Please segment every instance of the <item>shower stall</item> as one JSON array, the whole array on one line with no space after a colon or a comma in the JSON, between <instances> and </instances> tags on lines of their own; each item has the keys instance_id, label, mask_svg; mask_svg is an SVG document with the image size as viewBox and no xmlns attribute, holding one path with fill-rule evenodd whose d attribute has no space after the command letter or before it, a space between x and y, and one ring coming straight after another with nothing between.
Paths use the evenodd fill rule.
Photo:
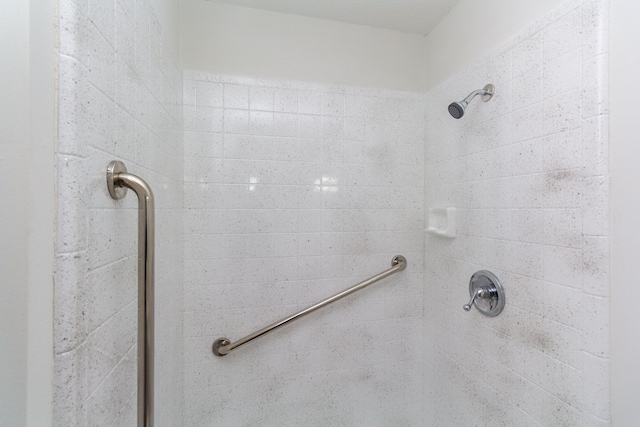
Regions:
<instances>
[{"instance_id":1,"label":"shower stall","mask_svg":"<svg viewBox=\"0 0 640 427\"><path fill-rule=\"evenodd\" d=\"M69 292L56 292L55 424L135 424L136 404L136 208L133 200L113 201L107 194L103 171L112 158L123 160L152 186L156 199L155 418L157 425L356 425L581 424L607 421L608 329L608 280L605 269L608 247L608 173L605 159L607 112L605 63L606 2L568 1L486 53L473 64L424 93L232 75L180 68L151 5L141 0L134 5L116 1L114 11L78 7L79 2L66 2L61 14L59 125L57 281ZM385 268L397 253L406 256L407 268L381 283L335 303L220 359L211 350L219 337L241 337L342 290ZM471 273L485 268L503 280L508 302L501 316L488 317L462 310ZM465 103L459 122L446 113L452 98L489 82L496 88L491 103ZM456 208L456 231L452 237L426 233L430 208ZM472 93L490 98L487 88ZM216 348L233 346L223 339Z\"/></svg>"},{"instance_id":2,"label":"shower stall","mask_svg":"<svg viewBox=\"0 0 640 427\"><path fill-rule=\"evenodd\" d=\"M53 425L282 426L610 425L612 421L610 318L611 240L609 130L609 0L552 1L527 18L519 17L517 31L505 26L488 49L465 41L477 53L472 62L459 63L450 52L466 56L447 32L458 32L476 7L469 1L451 2L430 34L410 34L198 0L169 1L61 0L57 3L54 286L53 305ZM373 81L349 52L353 48L378 59ZM252 51L262 44L274 45L249 59L223 50L226 43ZM336 78L333 67L315 64L318 58L341 58L345 79ZM298 37L307 44L304 51L287 50L285 39ZM115 184L135 189L139 197L115 197ZM172 7L180 9L180 32L173 26ZM246 32L235 39L220 37L226 31ZM441 60L446 79L433 71ZM385 68L384 59L393 58L396 68ZM273 62L286 64L276 73Z\"/></svg>"}]
</instances>

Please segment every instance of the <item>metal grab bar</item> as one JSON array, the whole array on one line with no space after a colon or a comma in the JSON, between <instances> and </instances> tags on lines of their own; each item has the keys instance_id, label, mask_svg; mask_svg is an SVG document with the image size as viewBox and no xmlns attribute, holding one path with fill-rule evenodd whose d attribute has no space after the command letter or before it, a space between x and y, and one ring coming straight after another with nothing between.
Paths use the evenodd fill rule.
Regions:
<instances>
[{"instance_id":1,"label":"metal grab bar","mask_svg":"<svg viewBox=\"0 0 640 427\"><path fill-rule=\"evenodd\" d=\"M128 189L132 190L137 194L139 207L138 214L138 332L137 369L138 373L137 390L137 427L153 427L154 403L154 200L152 191L144 180L127 172L126 166L121 161L111 161L107 169L107 184L109 193L113 199L119 200L125 197Z\"/></svg>"},{"instance_id":2,"label":"metal grab bar","mask_svg":"<svg viewBox=\"0 0 640 427\"><path fill-rule=\"evenodd\" d=\"M392 267L370 278L351 287L297 313L282 319L233 343L227 338L219 338L214 341L212 348L213 353L217 356L221 357L250 342L272 332L289 323L343 298L391 275L406 268L407 262L406 258L402 255L398 255L393 258L391 263Z\"/></svg>"}]
</instances>

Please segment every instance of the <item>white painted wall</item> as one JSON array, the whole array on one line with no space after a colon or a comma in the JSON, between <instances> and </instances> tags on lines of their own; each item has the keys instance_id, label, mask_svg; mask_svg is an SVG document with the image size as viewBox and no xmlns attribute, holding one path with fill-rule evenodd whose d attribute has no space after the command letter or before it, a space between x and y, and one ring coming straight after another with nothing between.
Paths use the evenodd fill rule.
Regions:
<instances>
[{"instance_id":1,"label":"white painted wall","mask_svg":"<svg viewBox=\"0 0 640 427\"><path fill-rule=\"evenodd\" d=\"M184 68L202 71L271 78L407 90L420 90L424 85L424 37L387 30L246 8L197 0L183 0L181 6L181 54Z\"/></svg>"},{"instance_id":2,"label":"white painted wall","mask_svg":"<svg viewBox=\"0 0 640 427\"><path fill-rule=\"evenodd\" d=\"M179 55L179 36L180 14L180 0L150 0L150 3L157 15L160 24L164 33L164 42L168 44L168 46L172 53Z\"/></svg>"},{"instance_id":3,"label":"white painted wall","mask_svg":"<svg viewBox=\"0 0 640 427\"><path fill-rule=\"evenodd\" d=\"M11 0L3 2L3 11L0 15L0 109L0 198L0 287L2 291L0 302L0 425L47 425L51 423L52 374L52 291L54 186L53 181L53 120L54 114L53 91L53 1L32 1Z\"/></svg>"},{"instance_id":4,"label":"white painted wall","mask_svg":"<svg viewBox=\"0 0 640 427\"><path fill-rule=\"evenodd\" d=\"M203 71L252 76L407 90L422 90L429 89L472 62L485 52L561 4L564 0L525 0L516 2L509 0L462 0L427 37L368 27L197 0L182 0L180 8L181 57L185 68ZM175 8L164 7L158 16L175 18ZM169 0L154 0L161 3Z\"/></svg>"},{"instance_id":5,"label":"white painted wall","mask_svg":"<svg viewBox=\"0 0 640 427\"><path fill-rule=\"evenodd\" d=\"M0 105L0 196L5 200L13 199L13 203L0 203L0 220L2 224L0 231L0 265L4 296L0 301L0 423L7 425L23 425L26 419L26 371L27 337L27 290L25 286L27 275L26 255L27 251L27 228L26 219L19 211L27 205L26 196L18 191L14 198L11 193L16 193L11 184L12 179L25 165L25 147L21 146L28 132L28 72L29 63L28 50L28 4L15 0L5 3L5 10L0 16L0 39L4 41L0 46L0 94L2 101Z\"/></svg>"},{"instance_id":6,"label":"white painted wall","mask_svg":"<svg viewBox=\"0 0 640 427\"><path fill-rule=\"evenodd\" d=\"M462 0L451 11L426 37L426 64L425 89L429 89L471 64L490 49L521 30L565 1L566 0L482 0Z\"/></svg>"},{"instance_id":7,"label":"white painted wall","mask_svg":"<svg viewBox=\"0 0 640 427\"><path fill-rule=\"evenodd\" d=\"M640 54L636 45L640 37L640 29L637 25L637 17L640 13L640 4L633 0L611 0L611 28L610 39L611 59L610 66L611 150L612 236L611 339L612 411L613 424L617 426L634 425L640 413L637 396L640 391L640 369L637 362L640 358L640 342L638 333L640 290L636 268L640 259L640 222L637 217L640 210L640 179L638 175L638 160L640 156L640 122L638 118L638 107L632 95L640 92Z\"/></svg>"}]
</instances>

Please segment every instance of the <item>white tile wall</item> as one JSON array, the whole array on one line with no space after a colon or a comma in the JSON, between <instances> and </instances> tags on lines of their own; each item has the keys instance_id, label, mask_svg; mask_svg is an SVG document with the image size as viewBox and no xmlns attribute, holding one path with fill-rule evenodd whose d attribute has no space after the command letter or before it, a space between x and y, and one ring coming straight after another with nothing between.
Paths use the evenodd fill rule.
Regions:
<instances>
[{"instance_id":1,"label":"white tile wall","mask_svg":"<svg viewBox=\"0 0 640 427\"><path fill-rule=\"evenodd\" d=\"M424 95L186 72L184 82L185 104L185 295L185 425L422 425L422 366L421 361L423 258L423 219ZM407 270L286 327L221 359L211 353L212 340L224 335L236 339L337 292L389 267L393 255L403 254L410 260Z\"/></svg>"},{"instance_id":2,"label":"white tile wall","mask_svg":"<svg viewBox=\"0 0 640 427\"><path fill-rule=\"evenodd\" d=\"M137 200L131 191L124 201L116 202L107 195L105 177L106 165L115 158L124 161L129 170L149 182L156 196L156 424L176 426L182 421L182 174L182 76L175 55L167 50L156 15L147 1L61 0L59 12L59 66L58 139L56 156L58 201L56 244L55 303L55 371L54 424L61 426L136 425L136 392Z\"/></svg>"},{"instance_id":3,"label":"white tile wall","mask_svg":"<svg viewBox=\"0 0 640 427\"><path fill-rule=\"evenodd\" d=\"M109 160L120 159L152 185L157 198L156 421L158 425L608 425L609 230L608 199L607 0L571 0L486 56L482 61L426 94L417 94L189 72L183 77L175 56L164 47L162 30L148 1L60 0L57 200L54 425L135 425L136 200L131 194L121 203L108 198L103 172ZM410 259L409 269L221 359L211 355L211 342L222 335L235 339L385 269L398 252ZM508 304L503 315L493 319L462 311L470 275L481 267L494 271L506 283ZM452 240L423 235L425 205L458 207L458 237ZM496 84L498 94L487 104L475 101L460 122L447 115L446 104L489 82Z\"/></svg>"},{"instance_id":4,"label":"white tile wall","mask_svg":"<svg viewBox=\"0 0 640 427\"><path fill-rule=\"evenodd\" d=\"M425 241L425 274L437 278L425 282L425 346L428 386L425 401L431 425L609 425L609 279L608 272L609 248L608 155L607 48L608 2L604 0L570 1L477 62L475 66L455 76L427 94L426 207L451 206L458 207L459 236L451 240L429 235ZM461 306L469 299L468 279L478 269L490 269L505 282L507 306L498 318L486 318L475 310L465 314ZM496 84L496 96L487 104L474 100L461 120L451 119L445 106L487 83Z\"/></svg>"}]
</instances>

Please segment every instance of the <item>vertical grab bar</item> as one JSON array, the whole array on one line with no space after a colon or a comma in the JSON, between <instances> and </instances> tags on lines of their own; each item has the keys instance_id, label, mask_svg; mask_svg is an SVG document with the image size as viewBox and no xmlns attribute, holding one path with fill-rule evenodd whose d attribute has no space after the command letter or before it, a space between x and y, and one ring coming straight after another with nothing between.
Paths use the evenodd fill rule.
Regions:
<instances>
[{"instance_id":1,"label":"vertical grab bar","mask_svg":"<svg viewBox=\"0 0 640 427\"><path fill-rule=\"evenodd\" d=\"M107 184L109 193L113 199L119 200L125 197L128 189L132 190L137 194L139 207L138 216L138 338L137 369L138 373L137 390L137 427L153 427L154 403L154 200L152 191L144 180L135 175L127 173L126 165L119 161L111 161L107 169Z\"/></svg>"}]
</instances>

